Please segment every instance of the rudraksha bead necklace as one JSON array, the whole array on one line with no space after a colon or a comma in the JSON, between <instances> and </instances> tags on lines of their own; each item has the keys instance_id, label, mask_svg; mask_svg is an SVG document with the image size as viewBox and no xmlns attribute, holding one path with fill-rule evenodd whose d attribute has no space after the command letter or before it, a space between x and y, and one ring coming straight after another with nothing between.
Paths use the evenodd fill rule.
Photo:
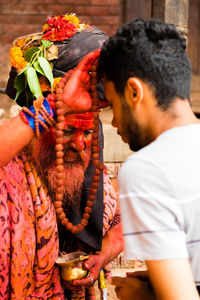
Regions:
<instances>
[{"instance_id":1,"label":"rudraksha bead necklace","mask_svg":"<svg viewBox=\"0 0 200 300\"><path fill-rule=\"evenodd\" d=\"M99 100L97 88L97 75L96 71L97 65L96 61L91 68L91 87L92 107L94 122L92 141L92 154L94 169L93 181L91 187L84 211L80 224L74 225L67 218L63 208L63 198L64 184L63 179L64 163L63 156L64 158L63 135L64 121L63 104L62 97L63 93L63 89L66 83L70 76L67 72L61 80L56 90L55 105L57 118L56 129L56 144L55 148L56 154L56 189L54 205L55 207L57 217L65 228L75 234L82 231L87 225L95 201L99 183L100 175L104 168L104 165L100 163L99 146Z\"/></svg>"}]
</instances>

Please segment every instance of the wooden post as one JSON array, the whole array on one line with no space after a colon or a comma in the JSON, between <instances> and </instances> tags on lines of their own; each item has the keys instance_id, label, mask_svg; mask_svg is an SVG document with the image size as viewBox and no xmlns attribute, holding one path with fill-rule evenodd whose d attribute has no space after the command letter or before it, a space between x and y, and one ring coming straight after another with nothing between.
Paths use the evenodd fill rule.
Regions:
<instances>
[{"instance_id":1,"label":"wooden post","mask_svg":"<svg viewBox=\"0 0 200 300\"><path fill-rule=\"evenodd\" d=\"M120 25L122 25L126 23L127 21L127 12L126 14L127 8L127 0L120 0Z\"/></svg>"},{"instance_id":2,"label":"wooden post","mask_svg":"<svg viewBox=\"0 0 200 300\"><path fill-rule=\"evenodd\" d=\"M188 18L189 0L152 0L152 17L156 19L159 19L168 23L170 23L174 24L177 28L183 35L187 37L188 29Z\"/></svg>"}]
</instances>

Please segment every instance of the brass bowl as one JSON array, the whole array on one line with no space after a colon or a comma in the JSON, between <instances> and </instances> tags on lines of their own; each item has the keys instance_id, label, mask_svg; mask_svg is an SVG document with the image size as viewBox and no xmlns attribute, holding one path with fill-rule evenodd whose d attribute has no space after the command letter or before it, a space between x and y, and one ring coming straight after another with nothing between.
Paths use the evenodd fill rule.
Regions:
<instances>
[{"instance_id":1,"label":"brass bowl","mask_svg":"<svg viewBox=\"0 0 200 300\"><path fill-rule=\"evenodd\" d=\"M87 276L88 272L88 270L83 269L82 262L87 259L90 256L83 252L78 251L76 252L75 252L67 254L61 254L56 261L56 262L61 268L61 276L64 280L69 281L71 281L77 279L81 279Z\"/></svg>"}]
</instances>

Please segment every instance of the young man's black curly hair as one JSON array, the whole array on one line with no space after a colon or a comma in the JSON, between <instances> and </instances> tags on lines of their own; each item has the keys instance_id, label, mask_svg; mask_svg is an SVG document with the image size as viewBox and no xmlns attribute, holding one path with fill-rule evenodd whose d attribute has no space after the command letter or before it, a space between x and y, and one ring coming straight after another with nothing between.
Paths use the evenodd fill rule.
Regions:
<instances>
[{"instance_id":1,"label":"young man's black curly hair","mask_svg":"<svg viewBox=\"0 0 200 300\"><path fill-rule=\"evenodd\" d=\"M99 59L98 72L99 76L105 75L107 80L113 81L117 92L123 96L125 86L128 78L136 76L145 82L149 84L152 89L157 100L158 106L165 110L169 107L175 97L189 100L190 94L191 66L189 59L186 53L186 40L172 24L167 24L158 20L152 19L147 20L135 19L118 29L117 33L106 41L102 49Z\"/></svg>"}]
</instances>

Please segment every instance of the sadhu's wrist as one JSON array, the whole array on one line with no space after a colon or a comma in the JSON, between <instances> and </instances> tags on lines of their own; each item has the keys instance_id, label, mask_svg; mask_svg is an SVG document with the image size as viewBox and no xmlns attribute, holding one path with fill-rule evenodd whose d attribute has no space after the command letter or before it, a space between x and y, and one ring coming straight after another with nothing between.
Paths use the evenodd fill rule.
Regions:
<instances>
[{"instance_id":1,"label":"sadhu's wrist","mask_svg":"<svg viewBox=\"0 0 200 300\"><path fill-rule=\"evenodd\" d=\"M30 108L24 107L22 107L22 111L20 112L20 116L22 120L32 128L37 136L39 136L41 132L45 131L43 130L49 131L49 128L55 126L55 118L56 116L54 110L49 103L49 102L46 98L40 97L36 100L34 100L33 104Z\"/></svg>"}]
</instances>

